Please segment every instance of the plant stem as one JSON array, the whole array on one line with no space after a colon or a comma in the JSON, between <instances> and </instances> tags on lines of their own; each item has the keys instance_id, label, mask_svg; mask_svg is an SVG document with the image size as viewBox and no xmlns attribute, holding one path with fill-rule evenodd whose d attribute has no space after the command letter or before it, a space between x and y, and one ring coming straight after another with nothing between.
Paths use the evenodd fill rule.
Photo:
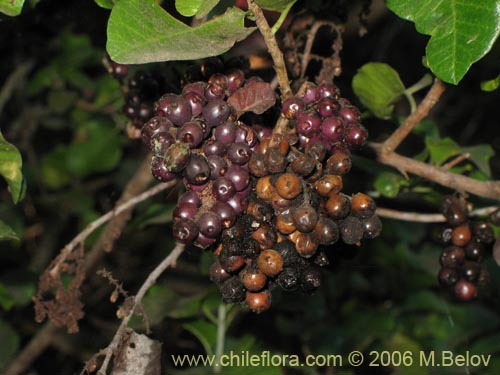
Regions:
<instances>
[{"instance_id":1,"label":"plant stem","mask_svg":"<svg viewBox=\"0 0 500 375\"><path fill-rule=\"evenodd\" d=\"M215 355L216 353L216 360L215 364L213 368L213 372L217 374L221 372L222 368L220 365L220 359L224 351L225 344L226 324L226 318L227 308L225 304L221 303L218 308L217 333L216 350Z\"/></svg>"},{"instance_id":2,"label":"plant stem","mask_svg":"<svg viewBox=\"0 0 500 375\"><path fill-rule=\"evenodd\" d=\"M269 25L260 7L256 4L254 0L247 0L249 9L254 15L256 24L264 38L266 45L274 63L274 68L277 74L279 84L281 91L282 100L285 100L293 95L291 89L283 56L272 30Z\"/></svg>"}]
</instances>

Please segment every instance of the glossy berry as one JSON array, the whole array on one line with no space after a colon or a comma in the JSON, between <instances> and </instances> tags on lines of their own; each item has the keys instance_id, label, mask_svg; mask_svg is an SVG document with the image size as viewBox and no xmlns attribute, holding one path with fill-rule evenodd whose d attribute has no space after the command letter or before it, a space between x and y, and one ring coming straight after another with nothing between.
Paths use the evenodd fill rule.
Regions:
<instances>
[{"instance_id":1,"label":"glossy berry","mask_svg":"<svg viewBox=\"0 0 500 375\"><path fill-rule=\"evenodd\" d=\"M283 258L276 250L268 249L261 252L257 258L257 263L258 267L264 274L268 276L273 277L277 276L281 271L283 267Z\"/></svg>"},{"instance_id":2,"label":"glossy berry","mask_svg":"<svg viewBox=\"0 0 500 375\"><path fill-rule=\"evenodd\" d=\"M339 175L341 176L347 174L350 170L352 166L352 161L351 157L348 153L344 152L338 152L331 155L327 161L327 166L326 166L328 173L335 175Z\"/></svg>"},{"instance_id":3,"label":"glossy berry","mask_svg":"<svg viewBox=\"0 0 500 375\"><path fill-rule=\"evenodd\" d=\"M460 301L467 302L473 300L477 295L477 289L475 285L468 281L464 279L460 279L456 284L454 290L456 298Z\"/></svg>"},{"instance_id":4,"label":"glossy berry","mask_svg":"<svg viewBox=\"0 0 500 375\"><path fill-rule=\"evenodd\" d=\"M305 108L305 104L303 100L301 98L295 97L291 97L283 102L282 107L282 112L285 117L289 119L293 119L297 117L299 114L303 112Z\"/></svg>"},{"instance_id":5,"label":"glossy berry","mask_svg":"<svg viewBox=\"0 0 500 375\"><path fill-rule=\"evenodd\" d=\"M472 235L470 229L468 225L462 225L455 228L452 233L452 239L451 237L452 243L456 246L462 247L468 244L471 239Z\"/></svg>"},{"instance_id":6,"label":"glossy berry","mask_svg":"<svg viewBox=\"0 0 500 375\"><path fill-rule=\"evenodd\" d=\"M271 293L267 290L260 292L251 292L247 291L245 301L250 310L258 314L263 312L269 309L271 304Z\"/></svg>"},{"instance_id":7,"label":"glossy berry","mask_svg":"<svg viewBox=\"0 0 500 375\"><path fill-rule=\"evenodd\" d=\"M231 274L227 272L223 269L218 261L215 261L211 266L209 270L209 277L211 281L215 283L220 284L227 280L231 277Z\"/></svg>"},{"instance_id":8,"label":"glossy berry","mask_svg":"<svg viewBox=\"0 0 500 375\"><path fill-rule=\"evenodd\" d=\"M195 185L201 185L205 183L209 180L211 170L207 160L204 156L197 154L192 154L184 172L184 176L188 183Z\"/></svg>"},{"instance_id":9,"label":"glossy berry","mask_svg":"<svg viewBox=\"0 0 500 375\"><path fill-rule=\"evenodd\" d=\"M321 135L327 140L332 143L334 143L342 141L344 137L345 128L342 119L338 117L327 117L322 121L321 126Z\"/></svg>"},{"instance_id":10,"label":"glossy berry","mask_svg":"<svg viewBox=\"0 0 500 375\"><path fill-rule=\"evenodd\" d=\"M314 183L315 190L320 196L325 197L329 196L331 194L335 194L340 192L343 186L343 182L341 177L337 175L326 174Z\"/></svg>"},{"instance_id":11,"label":"glossy berry","mask_svg":"<svg viewBox=\"0 0 500 375\"><path fill-rule=\"evenodd\" d=\"M481 221L482 222L477 222L472 225L472 232L477 239L479 241L486 244L489 244L493 242L495 238L494 235L493 230L489 224Z\"/></svg>"},{"instance_id":12,"label":"glossy berry","mask_svg":"<svg viewBox=\"0 0 500 375\"><path fill-rule=\"evenodd\" d=\"M367 130L361 125L350 125L345 129L344 138L344 142L350 150L355 150L361 148L366 142L368 135Z\"/></svg>"},{"instance_id":13,"label":"glossy berry","mask_svg":"<svg viewBox=\"0 0 500 375\"><path fill-rule=\"evenodd\" d=\"M315 113L307 112L300 112L297 117L297 133L305 136L309 138L316 134L320 131L321 127L321 120L319 116Z\"/></svg>"},{"instance_id":14,"label":"glossy berry","mask_svg":"<svg viewBox=\"0 0 500 375\"><path fill-rule=\"evenodd\" d=\"M357 193L352 197L351 202L351 214L361 219L367 218L375 215L376 205L373 199L369 196L365 194L361 193Z\"/></svg>"},{"instance_id":15,"label":"glossy berry","mask_svg":"<svg viewBox=\"0 0 500 375\"><path fill-rule=\"evenodd\" d=\"M318 243L313 235L309 233L298 233L294 240L295 246L298 253L301 256L305 258L310 258L315 254L318 247Z\"/></svg>"},{"instance_id":16,"label":"glossy berry","mask_svg":"<svg viewBox=\"0 0 500 375\"><path fill-rule=\"evenodd\" d=\"M345 196L341 194L331 194L328 198L325 207L327 212L330 217L335 220L345 218L349 214L350 210L350 200Z\"/></svg>"},{"instance_id":17,"label":"glossy berry","mask_svg":"<svg viewBox=\"0 0 500 375\"><path fill-rule=\"evenodd\" d=\"M267 282L267 276L256 267L250 266L243 269L240 273L240 277L246 289L253 292L256 292L264 288Z\"/></svg>"},{"instance_id":18,"label":"glossy berry","mask_svg":"<svg viewBox=\"0 0 500 375\"><path fill-rule=\"evenodd\" d=\"M199 122L195 121L192 121L184 123L177 132L177 139L182 142L186 144L191 148L195 148L200 145L204 138L204 134L203 129Z\"/></svg>"},{"instance_id":19,"label":"glossy berry","mask_svg":"<svg viewBox=\"0 0 500 375\"><path fill-rule=\"evenodd\" d=\"M298 196L302 192L301 180L296 174L288 173L284 173L278 177L275 184L276 192L282 197L286 199L292 199Z\"/></svg>"},{"instance_id":20,"label":"glossy berry","mask_svg":"<svg viewBox=\"0 0 500 375\"><path fill-rule=\"evenodd\" d=\"M210 238L214 238L218 237L221 232L222 228L222 224L221 219L216 213L212 212L205 212L198 218L197 223L198 224L200 233Z\"/></svg>"},{"instance_id":21,"label":"glossy berry","mask_svg":"<svg viewBox=\"0 0 500 375\"><path fill-rule=\"evenodd\" d=\"M228 228L232 227L236 220L236 214L234 210L231 205L226 202L218 201L213 204L211 211L215 213L220 217L221 223L223 228Z\"/></svg>"},{"instance_id":22,"label":"glossy berry","mask_svg":"<svg viewBox=\"0 0 500 375\"><path fill-rule=\"evenodd\" d=\"M215 127L224 123L228 119L230 112L229 105L225 101L221 100L215 100L208 102L202 111L203 116L211 127Z\"/></svg>"},{"instance_id":23,"label":"glossy berry","mask_svg":"<svg viewBox=\"0 0 500 375\"><path fill-rule=\"evenodd\" d=\"M315 209L309 204L304 204L292 210L292 215L295 226L298 230L304 233L312 231L315 227L317 223L318 219L318 215Z\"/></svg>"},{"instance_id":24,"label":"glossy berry","mask_svg":"<svg viewBox=\"0 0 500 375\"><path fill-rule=\"evenodd\" d=\"M191 105L181 96L173 94L165 94L157 101L155 107L155 111L158 116L163 116L169 119L175 125L179 126L190 120L192 116Z\"/></svg>"},{"instance_id":25,"label":"glossy berry","mask_svg":"<svg viewBox=\"0 0 500 375\"><path fill-rule=\"evenodd\" d=\"M163 157L159 157L155 156L152 160L151 165L151 171L153 176L158 180L162 182L166 182L174 180L177 176L175 172L170 171L167 166Z\"/></svg>"},{"instance_id":26,"label":"glossy berry","mask_svg":"<svg viewBox=\"0 0 500 375\"><path fill-rule=\"evenodd\" d=\"M315 227L313 232L313 236L319 245L330 245L336 243L338 240L340 235L338 225L333 220L324 217L320 217Z\"/></svg>"},{"instance_id":27,"label":"glossy berry","mask_svg":"<svg viewBox=\"0 0 500 375\"><path fill-rule=\"evenodd\" d=\"M173 227L173 231L172 231L174 239L179 242L185 244L191 244L195 240L198 235L199 231L199 227L193 220L189 219L180 219L175 221Z\"/></svg>"},{"instance_id":28,"label":"glossy berry","mask_svg":"<svg viewBox=\"0 0 500 375\"><path fill-rule=\"evenodd\" d=\"M363 228L363 239L371 239L375 238L379 236L382 230L382 223L380 219L377 215L373 215L373 216L367 218L361 219L361 223Z\"/></svg>"},{"instance_id":29,"label":"glossy berry","mask_svg":"<svg viewBox=\"0 0 500 375\"><path fill-rule=\"evenodd\" d=\"M233 197L236 193L236 189L232 181L225 177L218 177L214 182L212 186L213 193L218 200L222 201L226 201Z\"/></svg>"}]
</instances>

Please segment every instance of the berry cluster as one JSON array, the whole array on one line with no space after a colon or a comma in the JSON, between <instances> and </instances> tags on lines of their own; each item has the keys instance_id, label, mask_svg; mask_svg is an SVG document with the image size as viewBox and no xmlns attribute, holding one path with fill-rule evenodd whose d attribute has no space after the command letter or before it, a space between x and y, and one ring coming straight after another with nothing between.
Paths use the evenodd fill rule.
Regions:
<instances>
[{"instance_id":1,"label":"berry cluster","mask_svg":"<svg viewBox=\"0 0 500 375\"><path fill-rule=\"evenodd\" d=\"M226 101L229 95L253 81L246 82L242 70L233 70L225 74L216 73L209 78L208 82L194 82L184 86L181 95L165 94L155 104L155 116L146 122L142 129L142 139L154 153L151 165L152 173L158 180L166 182L182 176L187 192L180 197L173 214L174 220L173 234L176 241L205 248L215 242L220 236L223 229L231 227L235 222L237 216L243 213L247 197L251 190L251 181L247 165L258 139L252 128L237 120L235 111Z\"/></svg>"},{"instance_id":2,"label":"berry cluster","mask_svg":"<svg viewBox=\"0 0 500 375\"><path fill-rule=\"evenodd\" d=\"M256 77L245 80L243 70L233 69L223 74L214 72L206 82L199 81L186 84L180 95L166 93L154 104L154 116L142 126L142 139L154 154L151 165L152 173L158 180L166 182L181 176L187 191L179 198L174 214L173 236L179 242L205 248L213 244L216 259L210 270L210 278L220 286L223 299L228 303L244 302L253 312L265 311L271 304L271 288L278 286L287 291L299 289L309 293L320 285L319 267L328 265L327 247L342 239L343 243L360 245L361 240L377 237L381 230L381 222L375 214L375 202L367 195L359 193L351 197L342 193L343 177L352 168L351 152L365 144L367 133L361 124L359 111L346 100L340 97L338 89L333 84L307 85L303 95L295 96L282 103L282 120L288 121L288 134L273 134L270 129L257 125L249 126L241 121L241 115L249 111L259 114L274 106L276 98L269 84Z\"/></svg>"},{"instance_id":3,"label":"berry cluster","mask_svg":"<svg viewBox=\"0 0 500 375\"><path fill-rule=\"evenodd\" d=\"M483 221L472 221L469 217L468 204L463 196L453 195L445 198L441 210L447 221L448 226L441 232L441 239L447 246L443 251L440 258L441 269L438 275L439 282L444 287L449 289L451 294L461 301L469 301L475 298L478 293L477 287L486 284L489 278L488 272L483 262L485 258L485 246L491 245L494 240L493 230L489 224Z\"/></svg>"}]
</instances>

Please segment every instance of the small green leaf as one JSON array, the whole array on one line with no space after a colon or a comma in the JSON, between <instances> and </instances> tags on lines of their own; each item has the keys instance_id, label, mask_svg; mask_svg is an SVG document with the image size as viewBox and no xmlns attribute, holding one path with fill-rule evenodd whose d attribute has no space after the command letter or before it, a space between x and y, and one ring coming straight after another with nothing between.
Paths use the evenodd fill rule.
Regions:
<instances>
[{"instance_id":1,"label":"small green leaf","mask_svg":"<svg viewBox=\"0 0 500 375\"><path fill-rule=\"evenodd\" d=\"M431 160L434 164L439 165L443 164L447 160L451 157L458 155L462 153L460 146L450 138L434 139L427 137L425 141L427 148L429 151Z\"/></svg>"},{"instance_id":2,"label":"small green leaf","mask_svg":"<svg viewBox=\"0 0 500 375\"><path fill-rule=\"evenodd\" d=\"M16 16L20 14L22 10L25 0L10 0L6 1L1 1L0 4L0 12L1 12L9 16Z\"/></svg>"},{"instance_id":3,"label":"small green leaf","mask_svg":"<svg viewBox=\"0 0 500 375\"><path fill-rule=\"evenodd\" d=\"M434 121L427 118L428 119L424 119L419 123L417 124L413 130L414 133L421 136L426 137L430 139L439 139L440 137L439 130L437 125Z\"/></svg>"},{"instance_id":4,"label":"small green leaf","mask_svg":"<svg viewBox=\"0 0 500 375\"><path fill-rule=\"evenodd\" d=\"M492 47L500 32L500 8L498 0L464 1L445 0L386 0L387 7L402 18L414 22L418 32L431 36L426 48L427 62L434 73L443 80L449 83L458 84L473 63L482 58Z\"/></svg>"},{"instance_id":5,"label":"small green leaf","mask_svg":"<svg viewBox=\"0 0 500 375\"><path fill-rule=\"evenodd\" d=\"M496 90L500 85L500 75L495 78L487 81L481 82L481 90L488 92L490 92Z\"/></svg>"},{"instance_id":6,"label":"small green leaf","mask_svg":"<svg viewBox=\"0 0 500 375\"><path fill-rule=\"evenodd\" d=\"M8 311L14 306L15 302L13 297L5 286L0 283L0 306L6 311Z\"/></svg>"},{"instance_id":7,"label":"small green leaf","mask_svg":"<svg viewBox=\"0 0 500 375\"><path fill-rule=\"evenodd\" d=\"M18 203L23 198L25 191L25 182L22 173L22 158L20 153L16 147L5 140L5 139L0 131L0 175L4 177L8 184L13 202Z\"/></svg>"},{"instance_id":8,"label":"small green leaf","mask_svg":"<svg viewBox=\"0 0 500 375\"><path fill-rule=\"evenodd\" d=\"M245 12L237 8L230 8L222 15L214 18L198 27L193 28L174 18L152 0L122 0L113 8L108 24L108 33L107 50L113 60L124 64L136 64L163 61L180 60L190 60L222 54L234 45L234 43L247 37L255 28L244 28Z\"/></svg>"},{"instance_id":9,"label":"small green leaf","mask_svg":"<svg viewBox=\"0 0 500 375\"><path fill-rule=\"evenodd\" d=\"M1 220L0 221L0 241L5 240L19 240L19 238L16 233L11 227L6 224Z\"/></svg>"},{"instance_id":10,"label":"small green leaf","mask_svg":"<svg viewBox=\"0 0 500 375\"><path fill-rule=\"evenodd\" d=\"M255 2L262 8L268 10L276 11L278 12L282 12L286 10L298 0L256 0Z\"/></svg>"},{"instance_id":11,"label":"small green leaf","mask_svg":"<svg viewBox=\"0 0 500 375\"><path fill-rule=\"evenodd\" d=\"M175 0L175 6L178 12L182 15L186 17L191 17L195 15L199 10L201 6L205 1L203 0Z\"/></svg>"},{"instance_id":12,"label":"small green leaf","mask_svg":"<svg viewBox=\"0 0 500 375\"><path fill-rule=\"evenodd\" d=\"M399 75L393 68L386 64L382 63L369 63L361 67L353 79L352 85L355 93L361 101L376 117L383 118L389 117L393 112L395 100L399 98L404 92L405 88L400 79Z\"/></svg>"},{"instance_id":13,"label":"small green leaf","mask_svg":"<svg viewBox=\"0 0 500 375\"><path fill-rule=\"evenodd\" d=\"M207 355L213 355L213 348L215 347L217 334L217 329L216 325L209 323L204 320L199 319L193 322L185 323L183 326L186 330L192 333L200 342L203 346Z\"/></svg>"},{"instance_id":14,"label":"small green leaf","mask_svg":"<svg viewBox=\"0 0 500 375\"><path fill-rule=\"evenodd\" d=\"M381 172L377 177L374 183L375 189L382 195L390 198L394 198L398 195L400 187L405 180L402 176L391 172Z\"/></svg>"},{"instance_id":15,"label":"small green leaf","mask_svg":"<svg viewBox=\"0 0 500 375\"><path fill-rule=\"evenodd\" d=\"M101 7L107 9L112 9L115 4L116 1L114 0L95 0L96 4Z\"/></svg>"},{"instance_id":16,"label":"small green leaf","mask_svg":"<svg viewBox=\"0 0 500 375\"><path fill-rule=\"evenodd\" d=\"M478 145L466 147L462 147L462 152L470 154L469 160L471 160L479 169L481 171L489 178L491 178L491 169L489 163L490 158L495 154L492 146L488 144L481 144L483 145Z\"/></svg>"}]
</instances>

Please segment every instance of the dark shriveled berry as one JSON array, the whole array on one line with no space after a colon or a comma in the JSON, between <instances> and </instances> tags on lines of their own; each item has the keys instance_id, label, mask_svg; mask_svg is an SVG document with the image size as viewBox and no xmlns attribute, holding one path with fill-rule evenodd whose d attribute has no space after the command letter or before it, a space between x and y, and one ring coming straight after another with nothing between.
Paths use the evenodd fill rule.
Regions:
<instances>
[{"instance_id":1,"label":"dark shriveled berry","mask_svg":"<svg viewBox=\"0 0 500 375\"><path fill-rule=\"evenodd\" d=\"M221 292L222 298L225 303L237 303L243 301L245 298L245 288L239 277L234 276L224 282L221 287Z\"/></svg>"},{"instance_id":2,"label":"dark shriveled berry","mask_svg":"<svg viewBox=\"0 0 500 375\"><path fill-rule=\"evenodd\" d=\"M299 284L299 279L300 275L298 269L294 267L288 267L283 269L283 271L278 275L277 279L277 283L283 290L288 291L292 291L297 289Z\"/></svg>"},{"instance_id":3,"label":"dark shriveled berry","mask_svg":"<svg viewBox=\"0 0 500 375\"><path fill-rule=\"evenodd\" d=\"M380 219L377 215L374 215L368 218L362 219L361 218L361 223L363 227L363 239L371 239L375 238L379 236L382 230L382 223Z\"/></svg>"},{"instance_id":4,"label":"dark shriveled berry","mask_svg":"<svg viewBox=\"0 0 500 375\"><path fill-rule=\"evenodd\" d=\"M312 267L307 267L301 272L300 279L300 285L303 291L307 293L310 293L317 289L321 284L321 275L320 271L316 268Z\"/></svg>"},{"instance_id":5,"label":"dark shriveled berry","mask_svg":"<svg viewBox=\"0 0 500 375\"><path fill-rule=\"evenodd\" d=\"M341 221L339 225L340 233L342 239L344 243L349 244L358 244L363 237L364 231L363 225L359 219L353 216L349 216Z\"/></svg>"},{"instance_id":6,"label":"dark shriveled berry","mask_svg":"<svg viewBox=\"0 0 500 375\"><path fill-rule=\"evenodd\" d=\"M450 287L456 284L459 278L458 274L456 270L452 268L442 268L439 272L438 276L438 280L441 285L445 287Z\"/></svg>"},{"instance_id":7,"label":"dark shriveled berry","mask_svg":"<svg viewBox=\"0 0 500 375\"><path fill-rule=\"evenodd\" d=\"M217 284L220 284L227 280L231 277L231 274L227 272L223 269L218 261L215 261L211 266L209 270L209 277L211 281Z\"/></svg>"}]
</instances>

